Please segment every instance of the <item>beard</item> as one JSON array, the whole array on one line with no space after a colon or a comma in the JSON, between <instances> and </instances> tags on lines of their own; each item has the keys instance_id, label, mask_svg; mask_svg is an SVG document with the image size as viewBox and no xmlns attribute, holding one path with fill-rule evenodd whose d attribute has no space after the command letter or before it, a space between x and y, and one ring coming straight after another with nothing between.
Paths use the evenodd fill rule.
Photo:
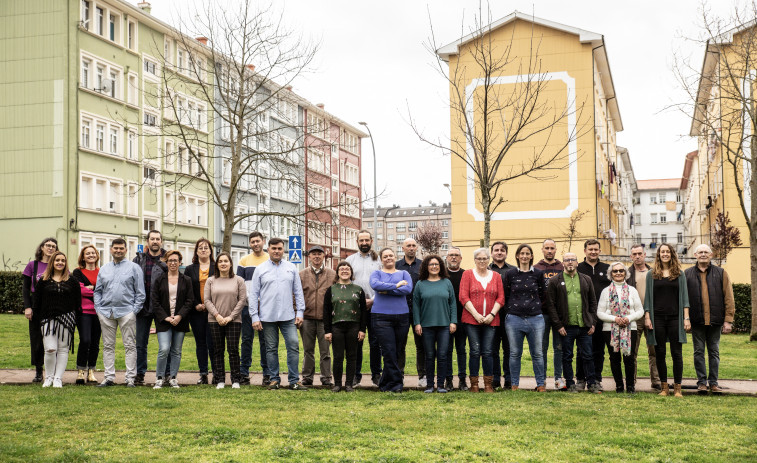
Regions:
<instances>
[{"instance_id":1,"label":"beard","mask_svg":"<svg viewBox=\"0 0 757 463\"><path fill-rule=\"evenodd\" d=\"M365 245L360 245L359 248L360 252L364 254L366 254L370 251L371 247L371 246L367 244Z\"/></svg>"}]
</instances>

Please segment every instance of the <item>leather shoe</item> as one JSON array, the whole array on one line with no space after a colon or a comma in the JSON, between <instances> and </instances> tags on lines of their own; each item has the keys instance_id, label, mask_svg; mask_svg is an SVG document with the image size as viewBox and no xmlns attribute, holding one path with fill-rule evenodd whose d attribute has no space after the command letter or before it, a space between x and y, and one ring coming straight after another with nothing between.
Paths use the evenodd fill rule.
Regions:
<instances>
[{"instance_id":1,"label":"leather shoe","mask_svg":"<svg viewBox=\"0 0 757 463\"><path fill-rule=\"evenodd\" d=\"M34 383L39 383L43 381L43 371L42 367L36 367L36 372L35 376L32 381Z\"/></svg>"},{"instance_id":2,"label":"leather shoe","mask_svg":"<svg viewBox=\"0 0 757 463\"><path fill-rule=\"evenodd\" d=\"M710 391L712 394L716 394L719 395L723 393L723 390L717 385L713 385L711 386L710 387Z\"/></svg>"}]
</instances>

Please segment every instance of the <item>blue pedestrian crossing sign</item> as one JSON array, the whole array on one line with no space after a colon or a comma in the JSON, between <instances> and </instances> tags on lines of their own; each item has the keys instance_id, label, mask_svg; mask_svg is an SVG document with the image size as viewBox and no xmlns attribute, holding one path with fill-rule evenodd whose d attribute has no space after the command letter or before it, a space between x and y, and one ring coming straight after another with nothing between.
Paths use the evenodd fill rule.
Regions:
<instances>
[{"instance_id":1,"label":"blue pedestrian crossing sign","mask_svg":"<svg viewBox=\"0 0 757 463\"><path fill-rule=\"evenodd\" d=\"M290 251L293 250L301 250L302 248L302 237L299 235L290 235L289 238L289 244L288 248Z\"/></svg>"},{"instance_id":2,"label":"blue pedestrian crossing sign","mask_svg":"<svg viewBox=\"0 0 757 463\"><path fill-rule=\"evenodd\" d=\"M289 252L289 256L288 260L292 263L294 264L298 264L302 263L302 252L299 248L294 250L290 249Z\"/></svg>"}]
</instances>

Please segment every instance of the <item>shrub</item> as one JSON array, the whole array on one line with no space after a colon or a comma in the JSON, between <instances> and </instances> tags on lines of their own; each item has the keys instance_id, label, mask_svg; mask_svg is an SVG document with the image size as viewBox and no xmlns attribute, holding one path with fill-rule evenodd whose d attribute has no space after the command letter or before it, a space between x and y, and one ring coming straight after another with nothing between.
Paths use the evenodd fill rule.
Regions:
<instances>
[{"instance_id":1,"label":"shrub","mask_svg":"<svg viewBox=\"0 0 757 463\"><path fill-rule=\"evenodd\" d=\"M21 272L5 271L0 271L0 313L23 313L23 300L22 291L23 281Z\"/></svg>"},{"instance_id":2,"label":"shrub","mask_svg":"<svg viewBox=\"0 0 757 463\"><path fill-rule=\"evenodd\" d=\"M734 297L735 301L735 313L733 329L734 332L749 332L751 327L751 309L751 286L748 284L733 284Z\"/></svg>"}]
</instances>

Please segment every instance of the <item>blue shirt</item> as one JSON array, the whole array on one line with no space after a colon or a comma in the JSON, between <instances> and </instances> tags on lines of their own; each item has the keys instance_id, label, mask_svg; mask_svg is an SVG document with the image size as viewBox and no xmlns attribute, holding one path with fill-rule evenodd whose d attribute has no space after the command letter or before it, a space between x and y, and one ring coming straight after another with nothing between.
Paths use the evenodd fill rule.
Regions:
<instances>
[{"instance_id":1,"label":"blue shirt","mask_svg":"<svg viewBox=\"0 0 757 463\"><path fill-rule=\"evenodd\" d=\"M256 268L252 278L252 284L248 291L249 312L253 323L259 322L267 322L288 321L296 317L303 318L305 307L304 295L299 274L295 265L287 261L282 260L277 264L268 259Z\"/></svg>"},{"instance_id":2,"label":"blue shirt","mask_svg":"<svg viewBox=\"0 0 757 463\"><path fill-rule=\"evenodd\" d=\"M399 270L393 273L388 273L381 270L375 270L370 277L370 285L375 290L374 303L370 312L384 314L407 314L411 311L408 306L406 297L412 295L413 285L412 277L407 271ZM397 283L404 279L408 284L397 288Z\"/></svg>"},{"instance_id":3,"label":"blue shirt","mask_svg":"<svg viewBox=\"0 0 757 463\"><path fill-rule=\"evenodd\" d=\"M137 264L125 259L117 263L112 262L105 265L100 269L94 291L94 301L95 309L98 314L110 319L117 319L140 311L143 307L146 297L143 272Z\"/></svg>"}]
</instances>

